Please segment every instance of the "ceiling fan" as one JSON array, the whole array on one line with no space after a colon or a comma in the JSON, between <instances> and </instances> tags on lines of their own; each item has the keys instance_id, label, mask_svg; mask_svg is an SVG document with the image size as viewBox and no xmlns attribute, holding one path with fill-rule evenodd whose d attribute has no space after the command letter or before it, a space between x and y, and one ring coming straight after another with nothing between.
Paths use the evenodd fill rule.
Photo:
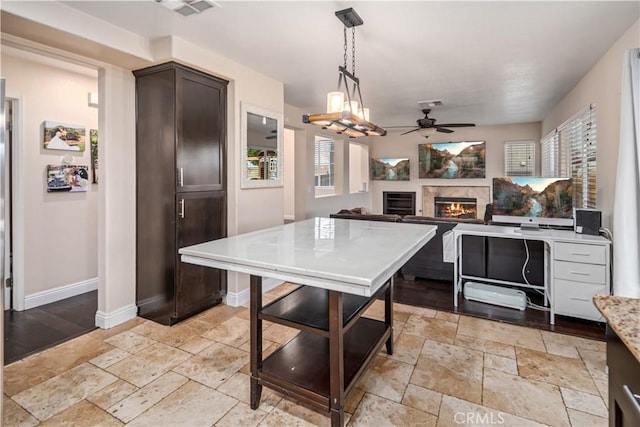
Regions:
<instances>
[{"instance_id":1,"label":"ceiling fan","mask_svg":"<svg viewBox=\"0 0 640 427\"><path fill-rule=\"evenodd\" d=\"M275 130L271 130L271 133L274 135L269 135L264 138L269 140L272 139L276 139L277 137L277 130L273 129Z\"/></svg>"},{"instance_id":2,"label":"ceiling fan","mask_svg":"<svg viewBox=\"0 0 640 427\"><path fill-rule=\"evenodd\" d=\"M427 138L435 132L450 133L455 132L447 128L454 127L473 127L476 125L472 123L458 123L436 124L436 119L428 117L432 109L426 108L422 110L426 117L416 120L417 127L401 134L402 135L414 132L418 132ZM390 126L389 128L402 128L408 126ZM434 129L430 132L425 132L426 129Z\"/></svg>"}]
</instances>

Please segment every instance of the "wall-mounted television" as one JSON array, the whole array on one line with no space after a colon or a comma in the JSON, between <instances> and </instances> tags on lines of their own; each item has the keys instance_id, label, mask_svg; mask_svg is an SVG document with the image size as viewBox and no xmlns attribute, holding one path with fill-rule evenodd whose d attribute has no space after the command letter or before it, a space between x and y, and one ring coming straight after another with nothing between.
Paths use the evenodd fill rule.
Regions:
<instances>
[{"instance_id":1,"label":"wall-mounted television","mask_svg":"<svg viewBox=\"0 0 640 427\"><path fill-rule=\"evenodd\" d=\"M536 227L540 225L562 226L573 227L573 184L571 178L553 177L549 178L533 177L502 177L493 179L493 203L492 218L494 222L519 224L523 226Z\"/></svg>"}]
</instances>

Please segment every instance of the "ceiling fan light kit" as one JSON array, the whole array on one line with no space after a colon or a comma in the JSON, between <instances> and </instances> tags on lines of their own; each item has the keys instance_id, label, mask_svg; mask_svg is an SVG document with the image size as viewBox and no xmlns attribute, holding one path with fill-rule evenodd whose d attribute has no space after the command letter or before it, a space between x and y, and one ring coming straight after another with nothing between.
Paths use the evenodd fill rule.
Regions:
<instances>
[{"instance_id":1,"label":"ceiling fan light kit","mask_svg":"<svg viewBox=\"0 0 640 427\"><path fill-rule=\"evenodd\" d=\"M355 75L355 27L364 23L352 8L334 12L338 18L344 25L344 65L339 66L339 75L337 91L327 93L327 108L326 113L316 114L306 114L302 116L303 123L318 125L325 129L331 130L339 134L343 134L353 138L365 136L386 136L386 130L374 124L369 121L369 109L364 107L358 79ZM347 69L347 28L352 28L352 69L350 73ZM348 89L351 82L352 90ZM340 90L344 84L344 91Z\"/></svg>"}]
</instances>

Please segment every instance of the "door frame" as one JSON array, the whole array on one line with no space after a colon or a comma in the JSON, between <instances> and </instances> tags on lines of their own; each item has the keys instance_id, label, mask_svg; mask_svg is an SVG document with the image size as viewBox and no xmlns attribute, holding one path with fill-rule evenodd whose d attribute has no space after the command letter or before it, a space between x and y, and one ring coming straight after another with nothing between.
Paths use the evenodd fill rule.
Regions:
<instances>
[{"instance_id":1,"label":"door frame","mask_svg":"<svg viewBox=\"0 0 640 427\"><path fill-rule=\"evenodd\" d=\"M24 249L25 227L24 223L25 167L23 163L24 153L21 134L23 113L23 103L21 98L15 98L7 96L6 100L11 102L11 137L6 141L11 147L11 156L8 160L11 164L11 176L7 181L7 193L12 195L11 200L4 200L9 205L11 221L5 232L11 236L7 241L12 240L12 267L5 271L5 277L11 277L13 281L13 292L3 286L5 294L4 310L11 308L18 311L24 310ZM9 253L5 250L5 267L9 264ZM11 185L11 192L8 191L8 185ZM9 243L5 243L6 248Z\"/></svg>"}]
</instances>

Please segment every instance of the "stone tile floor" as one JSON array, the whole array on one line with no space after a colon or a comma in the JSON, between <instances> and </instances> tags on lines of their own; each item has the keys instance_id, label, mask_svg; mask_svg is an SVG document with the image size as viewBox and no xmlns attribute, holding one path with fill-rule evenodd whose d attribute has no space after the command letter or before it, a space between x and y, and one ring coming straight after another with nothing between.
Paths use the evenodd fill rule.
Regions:
<instances>
[{"instance_id":1,"label":"stone tile floor","mask_svg":"<svg viewBox=\"0 0 640 427\"><path fill-rule=\"evenodd\" d=\"M307 408L264 387L260 407L254 411L249 408L249 325L247 307L234 308L222 305L211 309L169 328L139 317L112 329L95 331L5 367L4 426L120 426L329 426L328 415ZM382 350L346 406L348 426L435 426L484 425L522 426L537 425L564 426L607 426L607 376L605 368L605 343L581 338L400 304L394 304L395 353L390 357ZM292 338L298 331L265 321L264 346L266 355ZM291 290L294 285L284 284L264 295L265 302ZM383 319L383 303L379 300L365 313L369 317Z\"/></svg>"}]
</instances>

